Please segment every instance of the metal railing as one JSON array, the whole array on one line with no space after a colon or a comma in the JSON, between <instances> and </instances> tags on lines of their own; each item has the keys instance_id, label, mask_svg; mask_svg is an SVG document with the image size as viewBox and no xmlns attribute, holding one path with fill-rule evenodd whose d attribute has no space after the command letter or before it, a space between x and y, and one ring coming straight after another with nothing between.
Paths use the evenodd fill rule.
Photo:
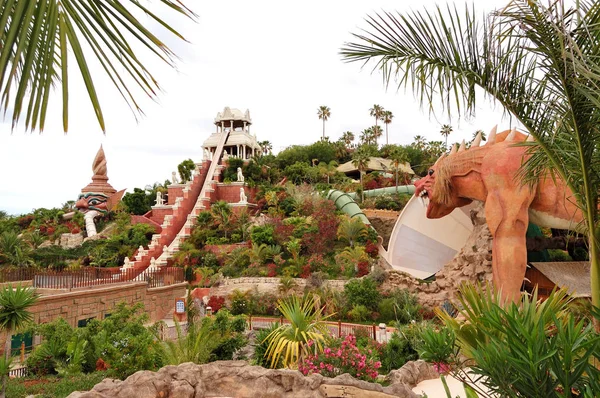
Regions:
<instances>
[{"instance_id":1,"label":"metal railing","mask_svg":"<svg viewBox=\"0 0 600 398\"><path fill-rule=\"evenodd\" d=\"M134 268L123 270L119 268L95 268L89 267L74 271L65 271L37 270L32 276L32 286L36 288L53 289L71 289L91 287L130 282L147 282L150 288L170 285L183 282L184 280L184 273L182 268L168 267L163 267L152 270L146 270L142 275L139 270Z\"/></svg>"},{"instance_id":2,"label":"metal railing","mask_svg":"<svg viewBox=\"0 0 600 398\"><path fill-rule=\"evenodd\" d=\"M34 268L5 268L0 271L0 283L12 282L21 281L27 281L32 280L34 275L36 271Z\"/></svg>"}]
</instances>

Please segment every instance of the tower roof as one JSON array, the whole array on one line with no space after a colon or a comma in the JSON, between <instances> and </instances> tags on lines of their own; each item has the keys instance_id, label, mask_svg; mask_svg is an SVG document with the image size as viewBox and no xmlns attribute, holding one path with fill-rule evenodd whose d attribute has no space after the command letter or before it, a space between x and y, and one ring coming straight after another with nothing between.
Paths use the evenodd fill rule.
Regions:
<instances>
[{"instance_id":1,"label":"tower roof","mask_svg":"<svg viewBox=\"0 0 600 398\"><path fill-rule=\"evenodd\" d=\"M246 124L253 124L250 115L249 110L246 110L245 113L236 108L225 107L223 111L218 113L213 123L218 125L222 122L229 121L237 121L246 122Z\"/></svg>"}]
</instances>

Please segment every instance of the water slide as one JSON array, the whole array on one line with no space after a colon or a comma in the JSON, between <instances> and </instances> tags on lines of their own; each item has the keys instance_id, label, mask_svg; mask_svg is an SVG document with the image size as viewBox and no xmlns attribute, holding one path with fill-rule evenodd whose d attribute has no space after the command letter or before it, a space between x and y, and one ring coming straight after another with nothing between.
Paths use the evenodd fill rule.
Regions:
<instances>
[{"instance_id":1,"label":"water slide","mask_svg":"<svg viewBox=\"0 0 600 398\"><path fill-rule=\"evenodd\" d=\"M425 279L434 275L463 248L473 228L470 218L470 212L471 206L455 209L450 215L440 219L427 219L425 207L419 199L413 196L404 208L397 220L389 240L388 249L380 248L380 253L395 270L407 273L419 279ZM328 193L327 198L333 200L337 208L352 217L359 217L365 224L370 225L369 221L355 201L356 195L333 190ZM396 193L396 187L388 187L363 192L365 197L369 197ZM415 187L411 185L398 186L398 193L413 194Z\"/></svg>"}]
</instances>

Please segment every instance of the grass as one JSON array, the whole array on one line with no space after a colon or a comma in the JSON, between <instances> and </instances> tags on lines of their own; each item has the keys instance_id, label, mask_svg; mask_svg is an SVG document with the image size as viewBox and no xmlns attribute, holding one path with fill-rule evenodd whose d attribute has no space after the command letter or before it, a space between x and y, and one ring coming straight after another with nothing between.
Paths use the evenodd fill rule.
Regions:
<instances>
[{"instance_id":1,"label":"grass","mask_svg":"<svg viewBox=\"0 0 600 398\"><path fill-rule=\"evenodd\" d=\"M61 378L57 376L33 377L10 379L7 386L6 395L8 397L21 398L30 395L34 395L38 398L63 398L75 391L87 391L107 377L107 373L103 371L98 371L88 374L83 374Z\"/></svg>"}]
</instances>

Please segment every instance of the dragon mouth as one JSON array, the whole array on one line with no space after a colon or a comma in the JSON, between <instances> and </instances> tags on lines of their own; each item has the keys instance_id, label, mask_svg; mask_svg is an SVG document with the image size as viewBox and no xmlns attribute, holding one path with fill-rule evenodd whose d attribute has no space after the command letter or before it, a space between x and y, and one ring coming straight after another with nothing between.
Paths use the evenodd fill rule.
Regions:
<instances>
[{"instance_id":1,"label":"dragon mouth","mask_svg":"<svg viewBox=\"0 0 600 398\"><path fill-rule=\"evenodd\" d=\"M423 189L418 195L418 196L420 199L423 206L424 207L428 207L430 203L430 200L428 191L425 189Z\"/></svg>"}]
</instances>

